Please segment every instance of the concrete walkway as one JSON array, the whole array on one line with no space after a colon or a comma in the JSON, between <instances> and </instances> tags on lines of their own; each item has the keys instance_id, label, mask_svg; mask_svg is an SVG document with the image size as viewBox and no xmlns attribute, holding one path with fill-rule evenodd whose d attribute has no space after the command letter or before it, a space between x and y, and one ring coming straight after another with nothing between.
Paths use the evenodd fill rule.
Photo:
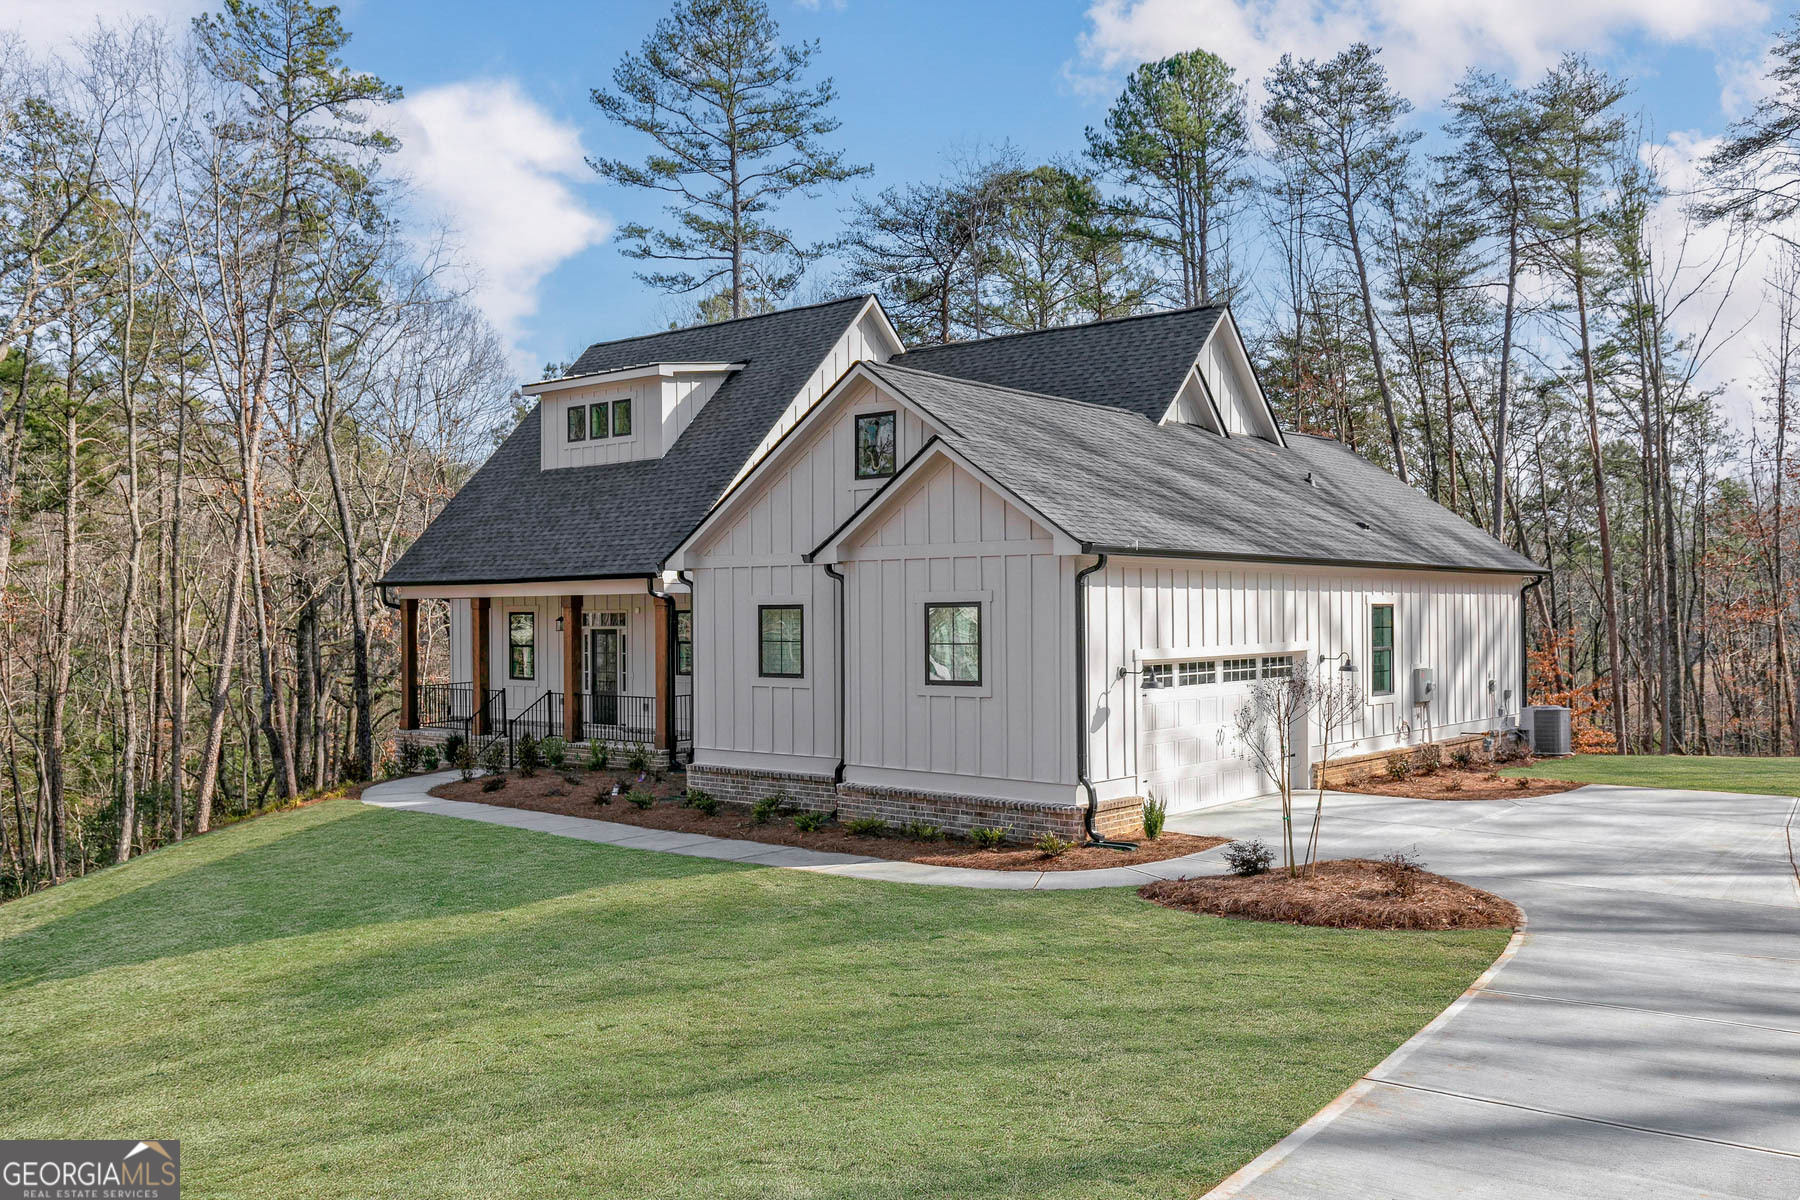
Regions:
<instances>
[{"instance_id":1,"label":"concrete walkway","mask_svg":"<svg viewBox=\"0 0 1800 1200\"><path fill-rule=\"evenodd\" d=\"M1450 803L1339 795L1329 798L1323 841L1326 858L1416 849L1429 868L1509 897L1526 909L1528 931L1491 977L1309 1123L1209 1194L1263 1200L1381 1197L1536 1198L1800 1197L1800 897L1785 835L1796 799L1592 786L1568 793L1515 801ZM1273 838L1279 817L1267 801L1256 801L1170 821L1184 831Z\"/></svg>"},{"instance_id":2,"label":"concrete walkway","mask_svg":"<svg viewBox=\"0 0 1800 1200\"><path fill-rule=\"evenodd\" d=\"M1036 871L1004 871L949 867L767 844L748 840L650 829L640 826L477 803L447 800L431 796L429 789L459 778L453 771L383 782L364 790L363 802L377 807L433 813L581 839L604 844L890 882L1008 890L1050 890L1137 886L1160 879L1222 873L1221 848L1153 863L1092 870Z\"/></svg>"}]
</instances>

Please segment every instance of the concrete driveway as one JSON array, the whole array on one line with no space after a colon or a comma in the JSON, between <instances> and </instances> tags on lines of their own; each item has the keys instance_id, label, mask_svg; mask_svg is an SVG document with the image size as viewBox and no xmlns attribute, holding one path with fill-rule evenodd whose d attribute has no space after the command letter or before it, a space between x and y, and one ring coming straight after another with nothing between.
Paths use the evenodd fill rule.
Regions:
<instances>
[{"instance_id":1,"label":"concrete driveway","mask_svg":"<svg viewBox=\"0 0 1800 1200\"><path fill-rule=\"evenodd\" d=\"M1800 899L1785 833L1796 799L1594 786L1518 801L1442 802L1329 795L1323 838L1326 858L1416 849L1429 868L1507 896L1526 910L1528 934L1485 984L1387 1060L1329 1109L1210 1194L1256 1198L1433 1197L1486 1198L1800 1197ZM1267 798L1170 821L1174 829L1276 841L1280 809Z\"/></svg>"}]
</instances>

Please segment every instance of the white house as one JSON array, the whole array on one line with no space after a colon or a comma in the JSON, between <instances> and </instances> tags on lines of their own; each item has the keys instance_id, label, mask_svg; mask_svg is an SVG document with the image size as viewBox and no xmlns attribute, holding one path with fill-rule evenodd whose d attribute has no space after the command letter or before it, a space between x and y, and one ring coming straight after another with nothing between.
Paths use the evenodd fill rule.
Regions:
<instances>
[{"instance_id":1,"label":"white house","mask_svg":"<svg viewBox=\"0 0 1800 1200\"><path fill-rule=\"evenodd\" d=\"M1368 702L1331 753L1360 753L1514 725L1523 696L1522 594L1540 568L1336 443L1281 430L1228 309L1188 309L905 352L875 300L866 297L594 346L566 378L528 386L540 404L383 580L399 593L410 632L420 598L450 601L453 680L405 681L403 723L644 742L688 761L692 785L745 802L780 789L807 806L944 826L1005 825L1015 838L1128 830L1148 794L1180 811L1268 790L1235 744L1233 713L1253 679L1323 662L1354 667ZM1297 773L1320 756L1317 728L1302 737Z\"/></svg>"}]
</instances>

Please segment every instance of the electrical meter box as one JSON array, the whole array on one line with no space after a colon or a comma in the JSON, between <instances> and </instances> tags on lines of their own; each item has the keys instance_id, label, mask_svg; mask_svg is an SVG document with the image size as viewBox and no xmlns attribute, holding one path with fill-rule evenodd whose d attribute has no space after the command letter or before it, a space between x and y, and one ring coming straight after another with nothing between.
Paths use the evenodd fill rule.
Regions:
<instances>
[{"instance_id":1,"label":"electrical meter box","mask_svg":"<svg viewBox=\"0 0 1800 1200\"><path fill-rule=\"evenodd\" d=\"M1417 667L1412 670L1413 699L1415 703L1428 703L1435 699L1435 685L1432 667Z\"/></svg>"}]
</instances>

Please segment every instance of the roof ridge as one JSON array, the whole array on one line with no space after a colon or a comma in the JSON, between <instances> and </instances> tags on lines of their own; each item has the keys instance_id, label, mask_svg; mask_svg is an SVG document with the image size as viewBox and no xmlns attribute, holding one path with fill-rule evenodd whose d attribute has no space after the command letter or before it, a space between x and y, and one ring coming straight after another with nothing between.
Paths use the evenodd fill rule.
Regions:
<instances>
[{"instance_id":1,"label":"roof ridge","mask_svg":"<svg viewBox=\"0 0 1800 1200\"><path fill-rule=\"evenodd\" d=\"M927 375L935 379L967 387L972 387L1072 405L1100 412L1147 420L1142 414L1121 407L983 381L939 372L920 367L909 367L891 358L883 363L865 362L870 368L893 369L916 375Z\"/></svg>"},{"instance_id":2,"label":"roof ridge","mask_svg":"<svg viewBox=\"0 0 1800 1200\"><path fill-rule=\"evenodd\" d=\"M1078 323L1010 333L921 346L906 350L902 356L955 348L963 348L1019 338L1093 328L1106 325L1208 311L1225 311L1229 305L1214 303L1137 313Z\"/></svg>"},{"instance_id":3,"label":"roof ridge","mask_svg":"<svg viewBox=\"0 0 1800 1200\"><path fill-rule=\"evenodd\" d=\"M578 358L596 349L675 334L798 313L850 302L865 303L874 297L874 293L863 293L760 313L748 314L744 316L709 322L704 321L669 329L595 342L584 348Z\"/></svg>"}]
</instances>

